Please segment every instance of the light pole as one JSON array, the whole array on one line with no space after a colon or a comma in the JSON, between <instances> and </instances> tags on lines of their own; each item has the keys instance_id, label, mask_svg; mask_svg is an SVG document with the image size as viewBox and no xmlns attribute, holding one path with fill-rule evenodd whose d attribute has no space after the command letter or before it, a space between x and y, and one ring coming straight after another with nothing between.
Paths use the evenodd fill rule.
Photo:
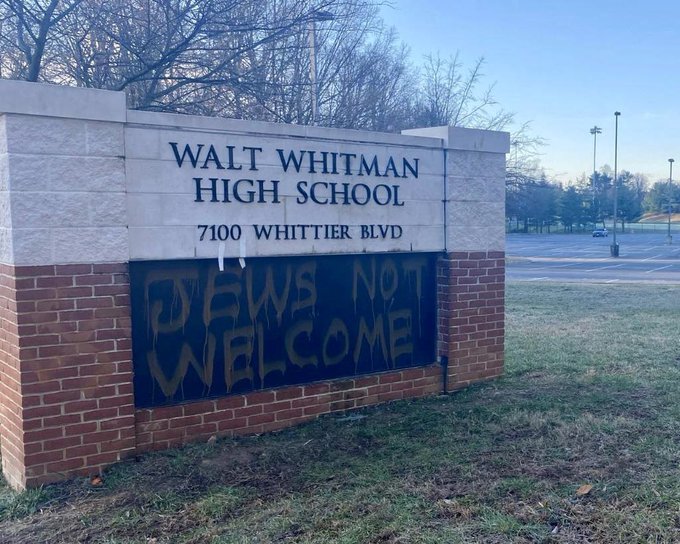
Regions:
<instances>
[{"instance_id":1,"label":"light pole","mask_svg":"<svg viewBox=\"0 0 680 544\"><path fill-rule=\"evenodd\" d=\"M311 95L312 117L312 124L316 126L319 121L319 85L318 80L317 55L316 22L331 21L336 17L330 12L322 10L316 10L310 13L308 21L310 60Z\"/></svg>"},{"instance_id":2,"label":"light pole","mask_svg":"<svg viewBox=\"0 0 680 544\"><path fill-rule=\"evenodd\" d=\"M595 188L596 166L596 148L597 134L602 133L602 129L595 125L590 131L594 138L593 164L593 176L591 186L592 184L592 203L593 213L595 212L594 208L595 202ZM594 224L596 221L596 217L594 217Z\"/></svg>"},{"instance_id":3,"label":"light pole","mask_svg":"<svg viewBox=\"0 0 680 544\"><path fill-rule=\"evenodd\" d=\"M669 179L668 202L668 225L667 240L667 244L672 245L671 225L671 221L672 209L671 210L672 202L672 171L674 159L669 157L668 161L670 166Z\"/></svg>"},{"instance_id":4,"label":"light pole","mask_svg":"<svg viewBox=\"0 0 680 544\"><path fill-rule=\"evenodd\" d=\"M618 110L614 112L615 118L615 149L614 172L614 200L613 211L614 215L613 236L613 241L610 247L610 255L613 257L619 257L619 247L616 238L618 207L618 190L617 169L618 147L618 119L621 114Z\"/></svg>"}]
</instances>

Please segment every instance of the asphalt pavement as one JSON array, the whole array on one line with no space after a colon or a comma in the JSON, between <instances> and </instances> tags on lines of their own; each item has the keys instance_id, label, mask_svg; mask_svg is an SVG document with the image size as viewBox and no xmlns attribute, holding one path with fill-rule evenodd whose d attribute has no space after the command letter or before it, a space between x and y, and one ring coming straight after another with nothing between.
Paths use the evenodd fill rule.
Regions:
<instances>
[{"instance_id":1,"label":"asphalt pavement","mask_svg":"<svg viewBox=\"0 0 680 544\"><path fill-rule=\"evenodd\" d=\"M594 238L588 234L556 234L546 235L524 234L509 234L506 238L506 254L507 258L506 277L507 281L541 282L546 281L563 282L680 284L680 234L674 234L672 244L666 244L666 232L638 234L618 234L619 257L610 257L610 246L613 240L612 234L605 238Z\"/></svg>"}]
</instances>

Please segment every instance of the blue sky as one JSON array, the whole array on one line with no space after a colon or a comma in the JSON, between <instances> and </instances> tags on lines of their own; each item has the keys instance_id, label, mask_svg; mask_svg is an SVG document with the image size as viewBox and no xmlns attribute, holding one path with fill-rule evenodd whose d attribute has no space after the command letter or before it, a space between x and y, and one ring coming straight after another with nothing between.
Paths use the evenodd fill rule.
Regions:
<instances>
[{"instance_id":1,"label":"blue sky","mask_svg":"<svg viewBox=\"0 0 680 544\"><path fill-rule=\"evenodd\" d=\"M614 165L614 111L619 110L619 168L647 174L651 182L668 177L668 157L680 158L680 3L667 0L589 0L422 0L418 1L394 0L393 8L383 7L382 14L387 24L394 27L402 40L410 46L412 62L419 63L425 54L439 52L443 57L458 53L467 67L484 56L486 81L495 84L495 97L505 109L516 113L517 122L531 121L533 132L548 141L542 151L541 162L547 174L558 181L566 182L592 170L594 140L588 130L596 124L604 130L598 137L597 166ZM680 169L677 162L673 177L680 179Z\"/></svg>"}]
</instances>

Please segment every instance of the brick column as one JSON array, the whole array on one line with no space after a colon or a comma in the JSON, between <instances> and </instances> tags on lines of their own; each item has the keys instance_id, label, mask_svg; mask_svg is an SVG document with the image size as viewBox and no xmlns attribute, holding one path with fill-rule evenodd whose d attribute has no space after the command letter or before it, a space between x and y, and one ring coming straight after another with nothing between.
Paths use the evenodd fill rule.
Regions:
<instances>
[{"instance_id":1,"label":"brick column","mask_svg":"<svg viewBox=\"0 0 680 544\"><path fill-rule=\"evenodd\" d=\"M78 474L92 474L131 453L135 446L129 293L127 264L78 264L72 265L3 267L0 277L0 317L3 323L3 337L0 349L3 440L2 445L3 469L7 478L14 487L22 488Z\"/></svg>"},{"instance_id":2,"label":"brick column","mask_svg":"<svg viewBox=\"0 0 680 544\"><path fill-rule=\"evenodd\" d=\"M500 376L503 372L504 354L504 297L505 279L504 252L453 252L440 260L440 335L438 349L439 354L447 364L447 392L459 389L478 381Z\"/></svg>"}]
</instances>

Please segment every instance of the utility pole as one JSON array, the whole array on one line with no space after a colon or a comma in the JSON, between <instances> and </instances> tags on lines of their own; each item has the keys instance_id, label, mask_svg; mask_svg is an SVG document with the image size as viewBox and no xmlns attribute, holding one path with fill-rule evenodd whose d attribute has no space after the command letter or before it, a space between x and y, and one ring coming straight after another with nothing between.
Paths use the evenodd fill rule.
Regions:
<instances>
[{"instance_id":1,"label":"utility pole","mask_svg":"<svg viewBox=\"0 0 680 544\"><path fill-rule=\"evenodd\" d=\"M610 255L613 257L619 257L619 245L616 238L618 209L618 176L617 169L618 147L618 119L621 114L619 111L614 112L615 118L615 148L614 171L614 201L613 210L614 216L613 239L612 245L610 247Z\"/></svg>"},{"instance_id":2,"label":"utility pole","mask_svg":"<svg viewBox=\"0 0 680 544\"><path fill-rule=\"evenodd\" d=\"M312 125L319 125L319 108L320 104L319 97L319 88L317 58L317 49L316 24L318 22L334 20L335 16L330 12L321 10L317 10L310 13L308 24L310 60L311 99L312 113Z\"/></svg>"},{"instance_id":3,"label":"utility pole","mask_svg":"<svg viewBox=\"0 0 680 544\"><path fill-rule=\"evenodd\" d=\"M594 214L595 202L595 189L596 167L596 150L597 134L602 133L602 129L596 125L589 131L594 136L593 165L593 175L591 184L592 188L592 196L591 205ZM596 223L597 218L594 216L594 223Z\"/></svg>"},{"instance_id":4,"label":"utility pole","mask_svg":"<svg viewBox=\"0 0 680 544\"><path fill-rule=\"evenodd\" d=\"M672 171L674 159L669 157L668 161L670 166L669 178L668 195L668 223L667 240L667 244L671 245L672 243L671 227L672 205Z\"/></svg>"}]
</instances>

